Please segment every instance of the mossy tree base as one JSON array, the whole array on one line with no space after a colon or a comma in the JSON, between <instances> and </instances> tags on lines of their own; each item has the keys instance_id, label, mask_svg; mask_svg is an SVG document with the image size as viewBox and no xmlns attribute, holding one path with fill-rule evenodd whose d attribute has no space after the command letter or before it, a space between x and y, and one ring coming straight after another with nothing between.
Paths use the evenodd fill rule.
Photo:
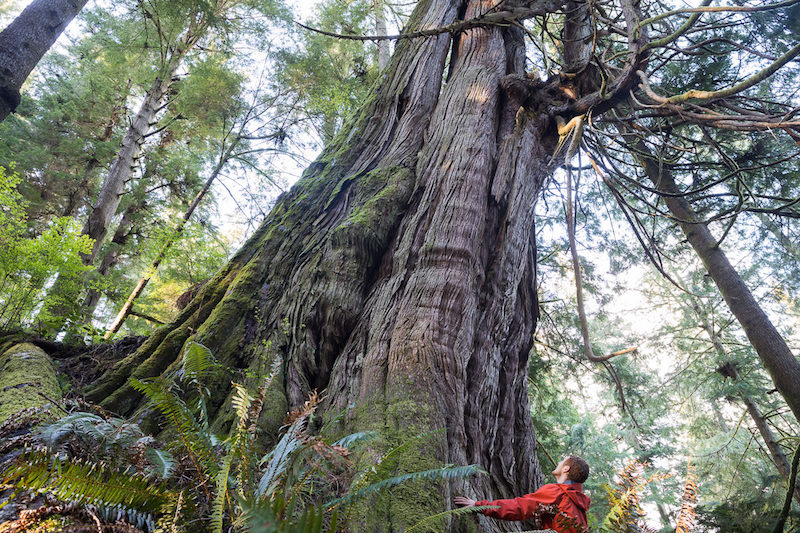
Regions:
<instances>
[{"instance_id":1,"label":"mossy tree base","mask_svg":"<svg viewBox=\"0 0 800 533\"><path fill-rule=\"evenodd\" d=\"M0 355L0 425L4 422L22 410L40 407L52 402L60 402L62 395L55 368L49 357L41 348L29 343L15 344Z\"/></svg>"}]
</instances>

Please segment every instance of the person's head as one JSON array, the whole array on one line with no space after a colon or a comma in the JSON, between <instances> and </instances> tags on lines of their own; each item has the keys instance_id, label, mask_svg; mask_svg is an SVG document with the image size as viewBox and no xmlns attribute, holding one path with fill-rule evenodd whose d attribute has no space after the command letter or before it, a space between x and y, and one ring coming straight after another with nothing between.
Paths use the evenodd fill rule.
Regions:
<instances>
[{"instance_id":1,"label":"person's head","mask_svg":"<svg viewBox=\"0 0 800 533\"><path fill-rule=\"evenodd\" d=\"M589 473L589 467L586 461L579 457L572 455L568 455L558 464L552 473L556 477L556 481L560 483L569 480L578 483L584 483L588 477Z\"/></svg>"}]
</instances>

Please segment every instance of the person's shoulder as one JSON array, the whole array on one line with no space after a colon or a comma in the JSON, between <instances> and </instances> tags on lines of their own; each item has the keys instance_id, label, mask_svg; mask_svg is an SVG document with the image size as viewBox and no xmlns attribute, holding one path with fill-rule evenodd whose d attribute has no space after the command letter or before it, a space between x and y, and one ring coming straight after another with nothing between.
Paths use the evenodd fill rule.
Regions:
<instances>
[{"instance_id":1,"label":"person's shoulder","mask_svg":"<svg viewBox=\"0 0 800 533\"><path fill-rule=\"evenodd\" d=\"M539 489L537 489L536 493L559 491L559 484L553 483L543 484Z\"/></svg>"}]
</instances>

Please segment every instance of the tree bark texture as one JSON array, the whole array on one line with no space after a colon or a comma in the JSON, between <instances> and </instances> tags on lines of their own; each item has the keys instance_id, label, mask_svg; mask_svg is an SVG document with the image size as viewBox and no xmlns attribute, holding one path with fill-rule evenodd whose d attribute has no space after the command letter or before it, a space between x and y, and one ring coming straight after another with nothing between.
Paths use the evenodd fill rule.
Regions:
<instances>
[{"instance_id":1,"label":"tree bark texture","mask_svg":"<svg viewBox=\"0 0 800 533\"><path fill-rule=\"evenodd\" d=\"M742 327L748 339L756 351L775 385L791 409L796 419L800 420L800 364L782 337L719 246L708 227L694 211L676 184L669 168L654 156L643 140L624 134L627 143L644 168L646 175L660 193L667 207L718 288L728 307Z\"/></svg>"},{"instance_id":2,"label":"tree bark texture","mask_svg":"<svg viewBox=\"0 0 800 533\"><path fill-rule=\"evenodd\" d=\"M13 22L0 33L0 122L16 109L20 101L20 90L24 82L43 56L50 48L66 27L84 6L88 0L33 0Z\"/></svg>"},{"instance_id":3,"label":"tree bark texture","mask_svg":"<svg viewBox=\"0 0 800 533\"><path fill-rule=\"evenodd\" d=\"M528 356L537 315L533 205L550 171L557 135L552 116L543 108L527 109L513 83L524 76L523 30L512 26L488 26L459 34L400 41L372 97L289 191L281 197L264 223L222 271L209 281L173 323L156 331L145 344L95 384L88 396L115 411L129 414L141 401L126 379L152 377L177 364L182 346L190 338L207 345L225 365L265 372L276 353L283 358L282 379L273 381L261 422L276 432L288 408L301 404L312 389L327 389L326 417L338 421L341 432L376 428L390 446L431 430L440 430L424 448L398 462L414 471L442 463L481 463L491 475L464 481L458 490L474 496L507 497L533 491L542 481L527 397ZM396 489L390 501L372 511L371 530L399 530L447 507L448 489L416 489ZM434 28L479 15L494 6L495 1L422 0L412 14L408 30ZM230 415L222 407L228 390L222 382L211 403L221 427ZM497 530L499 523L481 517L487 530ZM553 7L541 2L543 12ZM450 77L442 86L445 69Z\"/></svg>"}]
</instances>

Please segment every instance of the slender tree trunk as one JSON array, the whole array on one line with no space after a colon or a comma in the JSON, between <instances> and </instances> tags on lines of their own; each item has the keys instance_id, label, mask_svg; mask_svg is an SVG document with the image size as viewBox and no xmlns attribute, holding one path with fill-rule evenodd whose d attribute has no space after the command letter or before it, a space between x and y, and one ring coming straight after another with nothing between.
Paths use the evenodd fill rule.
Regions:
<instances>
[{"instance_id":1,"label":"slender tree trunk","mask_svg":"<svg viewBox=\"0 0 800 533\"><path fill-rule=\"evenodd\" d=\"M161 263L172 246L179 238L185 226L202 200L210 189L213 183L229 160L240 139L238 136L231 143L206 181L201 189L197 194L171 235L163 245L159 253L143 276L139 280L104 336L106 340L117 332L131 313L134 302L142 293L152 277L157 271Z\"/></svg>"},{"instance_id":2,"label":"slender tree trunk","mask_svg":"<svg viewBox=\"0 0 800 533\"><path fill-rule=\"evenodd\" d=\"M376 35L381 36L387 35L386 12L385 0L373 0L373 6L375 21L375 25ZM391 53L389 40L381 40L377 42L377 63L380 70L382 70L388 66Z\"/></svg>"},{"instance_id":3,"label":"slender tree trunk","mask_svg":"<svg viewBox=\"0 0 800 533\"><path fill-rule=\"evenodd\" d=\"M800 364L782 337L729 261L706 225L694 211L675 183L669 167L655 157L645 142L633 135L623 131L623 136L634 155L640 160L646 175L661 194L665 204L716 284L729 309L737 319L779 391L793 412L796 419L800 420Z\"/></svg>"},{"instance_id":4,"label":"slender tree trunk","mask_svg":"<svg viewBox=\"0 0 800 533\"><path fill-rule=\"evenodd\" d=\"M767 447L774 465L781 476L788 481L791 470L791 465L767 421L753 399L753 398L741 392L740 397ZM726 361L730 361L730 357L716 332L704 319L700 325L709 337L716 352ZM719 369L721 373L735 381L739 381L740 377L734 364L728 363ZM800 504L800 487L796 487L794 497ZM694 303L696 313L700 316L699 307Z\"/></svg>"},{"instance_id":5,"label":"slender tree trunk","mask_svg":"<svg viewBox=\"0 0 800 533\"><path fill-rule=\"evenodd\" d=\"M33 0L13 22L0 33L0 122L16 109L20 101L20 90L24 82L43 56L50 48L66 27L84 6L87 0Z\"/></svg>"},{"instance_id":6,"label":"slender tree trunk","mask_svg":"<svg viewBox=\"0 0 800 533\"><path fill-rule=\"evenodd\" d=\"M133 215L144 207L142 205L133 205L126 209L111 241L111 245L105 253L97 270L97 274L102 277L106 276L114 266L118 263L120 251L126 244L133 230ZM91 288L88 292L82 304L84 315L88 323L91 318L102 295L101 291L97 289Z\"/></svg>"},{"instance_id":7,"label":"slender tree trunk","mask_svg":"<svg viewBox=\"0 0 800 533\"><path fill-rule=\"evenodd\" d=\"M122 196L125 184L130 179L136 161L159 108L171 84L173 76L179 65L185 50L180 53L175 52L162 72L153 82L123 139L121 146L100 191L98 198L90 213L81 233L95 240L91 252L82 256L83 263L87 265L93 262L103 243Z\"/></svg>"},{"instance_id":8,"label":"slender tree trunk","mask_svg":"<svg viewBox=\"0 0 800 533\"><path fill-rule=\"evenodd\" d=\"M532 491L542 482L527 397L528 354L537 317L533 205L549 171L557 135L550 113L523 108L524 97L512 85L524 75L524 35L520 28L510 25L467 30L452 43L450 35L400 41L375 93L290 191L281 197L263 225L221 271L207 283L173 323L156 331L145 344L95 384L88 396L121 414L136 408L140 397L127 384L128 377L153 377L178 362L182 345L190 338L206 344L224 364L260 372L277 353L283 358L283 376L274 381L260 425L274 437L287 409L303 402L309 390L327 388L326 417L345 412L338 430L376 429L390 445L438 428L442 430L397 463L418 470L443 462L481 464L491 473L487 478L467 480L458 490L475 496L508 497ZM448 488L418 487L394 490L392 500L372 510L374 531L400 530L449 505ZM411 17L407 29L436 28L493 8L495 0L462 2L421 0ZM223 424L227 390L221 382L209 406ZM442 86L442 75L453 43L448 83ZM481 518L487 530L498 530L498 523Z\"/></svg>"},{"instance_id":9,"label":"slender tree trunk","mask_svg":"<svg viewBox=\"0 0 800 533\"><path fill-rule=\"evenodd\" d=\"M95 169L100 165L100 159L99 161L94 153L86 164L81 182L70 194L67 203L61 215L66 216L74 217L78 215L78 211L83 207L89 194L89 184ZM113 107L111 116L98 140L102 143L108 142L112 138L114 131L120 120L123 114L124 107L130 91L131 85L131 80L128 80L125 92L120 96L118 104Z\"/></svg>"}]
</instances>

